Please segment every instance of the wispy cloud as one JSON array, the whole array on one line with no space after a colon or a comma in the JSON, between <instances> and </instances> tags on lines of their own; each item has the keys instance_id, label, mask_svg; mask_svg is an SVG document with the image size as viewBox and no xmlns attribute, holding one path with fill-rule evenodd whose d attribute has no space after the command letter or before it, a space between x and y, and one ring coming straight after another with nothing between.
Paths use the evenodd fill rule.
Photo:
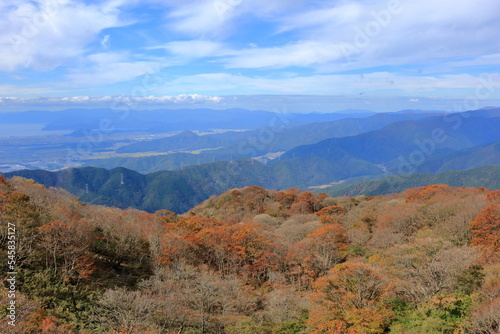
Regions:
<instances>
[{"instance_id":1,"label":"wispy cloud","mask_svg":"<svg viewBox=\"0 0 500 334\"><path fill-rule=\"evenodd\" d=\"M305 68L333 61L343 57L342 51L338 46L318 41L301 41L277 47L265 48L249 48L237 52L233 52L233 56L223 59L226 68L284 68L296 66Z\"/></svg>"},{"instance_id":2,"label":"wispy cloud","mask_svg":"<svg viewBox=\"0 0 500 334\"><path fill-rule=\"evenodd\" d=\"M168 89L181 92L188 88L202 93L215 92L222 92L226 94L235 94L242 90L254 94L265 94L270 92L274 94L310 94L333 95L344 95L355 96L361 94L381 94L387 96L393 94L397 96L416 95L426 97L431 95L443 97L449 96L452 90L468 89L473 92L487 76L496 93L492 97L500 98L500 74L494 73L475 76L464 74L458 74L435 76L417 76L403 75L386 72L376 72L362 75L320 75L273 78L238 75L223 73L200 74L178 78L168 83ZM159 92L163 91L159 88Z\"/></svg>"},{"instance_id":3,"label":"wispy cloud","mask_svg":"<svg viewBox=\"0 0 500 334\"><path fill-rule=\"evenodd\" d=\"M351 2L336 5L330 4L329 7L324 7L317 9L306 10L296 14L294 13L280 19L281 24L279 28L279 32L307 29L322 29L334 27L338 27L344 25L348 25L355 21L359 20L364 10L362 3ZM329 36L323 36L323 38L327 37Z\"/></svg>"},{"instance_id":4,"label":"wispy cloud","mask_svg":"<svg viewBox=\"0 0 500 334\"><path fill-rule=\"evenodd\" d=\"M216 0L202 0L200 1L187 1L175 7L175 9L168 15L169 27L177 31L191 35L198 36L206 36L213 37L224 32L224 25L232 19L235 15L234 6L224 7L229 2L224 0L219 0L223 2Z\"/></svg>"},{"instance_id":5,"label":"wispy cloud","mask_svg":"<svg viewBox=\"0 0 500 334\"><path fill-rule=\"evenodd\" d=\"M128 81L147 74L155 74L165 65L161 63L152 61L131 60L129 55L126 53L107 52L94 54L88 56L89 65L88 66L72 70L66 77L70 81L64 84L80 86L85 86L106 85Z\"/></svg>"},{"instance_id":6,"label":"wispy cloud","mask_svg":"<svg viewBox=\"0 0 500 334\"><path fill-rule=\"evenodd\" d=\"M4 0L0 25L0 71L10 72L26 68L30 68L40 71L48 71L63 65L74 64L75 60L85 54L87 45L97 39L102 30L112 27L119 27L128 23L120 19L119 3L112 1L103 2L99 5L86 3L72 0L34 1L27 2L15 0Z\"/></svg>"},{"instance_id":7,"label":"wispy cloud","mask_svg":"<svg viewBox=\"0 0 500 334\"><path fill-rule=\"evenodd\" d=\"M306 10L302 13L282 17L277 32L297 31L300 39L272 47L242 50L225 60L226 66L230 68L261 68L265 67L280 68L295 66L333 72L357 69L368 69L380 66L426 64L432 61L447 60L458 57L479 57L476 61L488 61L488 55L496 53L500 46L500 40L494 37L500 29L500 21L496 20L500 7L500 2L489 0L480 0L476 2L460 2L445 0L438 2L428 0L416 1L402 1L395 7L390 7L386 1L372 1L368 2L352 1L339 5L332 4L326 8ZM456 62L455 66L468 64Z\"/></svg>"},{"instance_id":8,"label":"wispy cloud","mask_svg":"<svg viewBox=\"0 0 500 334\"><path fill-rule=\"evenodd\" d=\"M56 91L51 87L29 87L18 85L0 85L0 99L2 95L3 96L33 96L50 95Z\"/></svg>"},{"instance_id":9,"label":"wispy cloud","mask_svg":"<svg viewBox=\"0 0 500 334\"><path fill-rule=\"evenodd\" d=\"M500 41L497 37L500 26L500 2L496 0L458 1L454 0L403 0L397 1L375 0L312 1L302 0L81 0L2 0L0 4L1 19L0 24L0 73L7 73L0 80L0 96L15 95L65 94L86 96L96 92L129 94L139 82L152 73L164 82L146 93L154 95L191 94L352 94L405 95L406 102L432 93L442 97L459 95L477 88L482 73L495 75L500 65Z\"/></svg>"},{"instance_id":10,"label":"wispy cloud","mask_svg":"<svg viewBox=\"0 0 500 334\"><path fill-rule=\"evenodd\" d=\"M292 12L303 6L308 1L304 0L275 0L271 1L265 0L188 0L184 1L170 1L169 5L171 6L172 10L167 17L168 27L174 30L191 36L202 37L209 37L218 39L238 34L241 22L247 21L251 17L274 21L279 17L285 13Z\"/></svg>"},{"instance_id":11,"label":"wispy cloud","mask_svg":"<svg viewBox=\"0 0 500 334\"><path fill-rule=\"evenodd\" d=\"M226 49L223 43L207 40L187 40L185 41L175 41L167 43L163 45L152 47L149 49L163 49L165 50L174 56L181 57L188 60L193 58L197 58L216 57L234 53L233 51Z\"/></svg>"}]
</instances>

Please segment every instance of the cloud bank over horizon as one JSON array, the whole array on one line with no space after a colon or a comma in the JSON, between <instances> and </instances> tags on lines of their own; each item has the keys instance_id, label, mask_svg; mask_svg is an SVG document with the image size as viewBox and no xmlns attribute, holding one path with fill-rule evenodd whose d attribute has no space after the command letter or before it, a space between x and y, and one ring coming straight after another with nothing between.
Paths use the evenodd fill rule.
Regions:
<instances>
[{"instance_id":1,"label":"cloud bank over horizon","mask_svg":"<svg viewBox=\"0 0 500 334\"><path fill-rule=\"evenodd\" d=\"M58 97L0 97L0 114L8 112L16 112L32 110L57 111L72 109L146 110L171 109L210 109L227 110L237 108L243 108L251 110L262 110L280 113L318 113L341 112L345 113L358 112L394 112L404 110L422 111L427 110L450 112L460 112L490 107L500 106L500 99L488 99L478 100L473 96L463 99L414 98L404 97L359 97L316 95L235 95L207 96L195 94L188 94L172 96L148 96L144 97L124 96L80 96Z\"/></svg>"}]
</instances>

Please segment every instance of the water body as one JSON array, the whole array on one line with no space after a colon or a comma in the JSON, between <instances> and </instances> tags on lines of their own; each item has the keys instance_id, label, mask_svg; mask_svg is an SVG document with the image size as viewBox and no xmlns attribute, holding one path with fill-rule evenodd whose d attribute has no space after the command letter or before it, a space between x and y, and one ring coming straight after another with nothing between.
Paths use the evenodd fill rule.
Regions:
<instances>
[{"instance_id":1,"label":"water body","mask_svg":"<svg viewBox=\"0 0 500 334\"><path fill-rule=\"evenodd\" d=\"M32 136L55 135L62 135L67 134L73 131L64 130L46 131L42 131L42 128L46 125L42 124L0 124L0 138L11 137L23 137Z\"/></svg>"}]
</instances>

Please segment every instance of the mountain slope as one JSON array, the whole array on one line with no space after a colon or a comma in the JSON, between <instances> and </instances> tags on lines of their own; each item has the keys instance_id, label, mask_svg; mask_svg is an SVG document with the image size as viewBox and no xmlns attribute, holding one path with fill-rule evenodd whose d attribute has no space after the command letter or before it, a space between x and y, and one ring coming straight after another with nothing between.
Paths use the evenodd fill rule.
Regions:
<instances>
[{"instance_id":1,"label":"mountain slope","mask_svg":"<svg viewBox=\"0 0 500 334\"><path fill-rule=\"evenodd\" d=\"M351 333L450 333L470 329L470 333L497 333L497 300L489 297L496 292L494 283L498 281L498 231L495 224L500 214L498 193L479 188L452 188L443 184L408 190L402 193L375 197L335 198L296 189L277 191L256 187L234 189L204 202L183 216L163 211L156 214L84 204L60 189L49 189L19 177L9 180L0 177L0 216L1 248L13 250L12 244L19 256L8 255L9 266L0 266L0 272L10 285L0 286L2 303L17 311L14 323L11 316L0 322L0 332L13 334L36 333L225 333L294 334L338 329L338 323Z\"/></svg>"},{"instance_id":2,"label":"mountain slope","mask_svg":"<svg viewBox=\"0 0 500 334\"><path fill-rule=\"evenodd\" d=\"M490 165L500 165L500 142L495 142L495 143L483 145L469 149L463 150L440 157L429 159L417 168L418 173L437 173L449 170L458 170L469 169L481 166Z\"/></svg>"},{"instance_id":3,"label":"mountain slope","mask_svg":"<svg viewBox=\"0 0 500 334\"><path fill-rule=\"evenodd\" d=\"M414 160L411 164L418 165L430 156L442 155L484 144L500 140L500 117L491 118L471 117L462 122L459 127L444 117L434 117L417 121L407 121L390 124L382 129L361 134L356 136L328 139L315 144L297 147L285 153L282 158L287 159L297 157L317 156L332 161L348 157L359 159L375 164L386 164L397 169L397 159L405 159Z\"/></svg>"},{"instance_id":4,"label":"mountain slope","mask_svg":"<svg viewBox=\"0 0 500 334\"><path fill-rule=\"evenodd\" d=\"M122 208L132 207L151 212L161 209L166 209L177 212L184 212L213 195L217 195L231 188L254 185L275 187L276 183L271 172L263 164L246 161L239 161L232 163L220 162L199 166L194 166L176 171L166 171L145 175L121 167L110 170L99 168L89 167L68 169L56 172L49 172L41 170L24 170L3 174L7 177L18 176L31 179L48 187L61 187L81 198L85 202Z\"/></svg>"},{"instance_id":5,"label":"mountain slope","mask_svg":"<svg viewBox=\"0 0 500 334\"><path fill-rule=\"evenodd\" d=\"M382 172L376 167L353 161L353 165L337 165L316 157L305 159L293 159L266 166L255 161L241 160L233 162L218 162L204 165L188 167L178 171L164 171L145 175L123 168L117 168L110 170L90 167L69 169L57 172L49 172L41 170L28 170L6 173L6 177L19 176L32 179L48 187L61 187L79 197L85 202L123 208L131 207L153 212L162 209L178 212L184 212L210 197L231 189L255 185L272 189L303 188L316 185L324 185L340 179L365 175L381 176ZM435 183L444 183L456 186L481 186L493 189L498 189L499 166L488 166L468 171L449 172L443 176L423 175L419 174L393 177L388 180L372 181L356 185L341 185L332 187L328 191L336 195L353 194L374 194L399 191L412 187Z\"/></svg>"},{"instance_id":6,"label":"mountain slope","mask_svg":"<svg viewBox=\"0 0 500 334\"><path fill-rule=\"evenodd\" d=\"M217 162L203 165L187 167L176 171L162 171L145 175L120 167L109 170L91 167L75 168L54 172L39 170L24 170L3 174L7 177L18 176L31 179L48 187L62 187L87 202L123 208L131 207L153 212L160 209L166 209L176 212L184 212L213 195L217 195L229 189L250 186L259 186L273 189L296 188L305 188L312 185L327 184L335 180L369 174L374 175L381 173L380 169L364 162L354 162L349 170L331 162L314 157L310 159L305 159L281 161L275 164L265 165L254 160L240 160L232 162Z\"/></svg>"},{"instance_id":7,"label":"mountain slope","mask_svg":"<svg viewBox=\"0 0 500 334\"><path fill-rule=\"evenodd\" d=\"M271 125L267 128L236 133L232 132L227 133L196 136L188 131L175 136L131 144L120 148L116 153L126 153L152 151L163 152L176 149L197 149L221 146L230 146L239 147L239 142L253 136L258 142L258 137L264 135L269 136L268 131L273 133L270 142L264 142L255 147L259 154L276 151L287 150L299 145L314 143L328 138L350 136L372 130L379 129L389 124L405 120L415 120L435 116L435 114L408 114L404 115L383 113L364 118L348 118L332 121L292 126L297 117L292 115L289 119L284 119L277 124ZM306 119L312 115L301 117Z\"/></svg>"},{"instance_id":8,"label":"mountain slope","mask_svg":"<svg viewBox=\"0 0 500 334\"><path fill-rule=\"evenodd\" d=\"M435 170L465 166L477 166L495 160L498 146L483 144L500 141L500 117L485 118L479 113L466 116L457 114L414 121L405 121L391 124L381 129L354 136L328 139L312 145L301 146L291 150L266 165L254 160L242 159L232 162L217 162L193 166L173 171L162 171L145 175L123 168L108 170L97 168L77 168L51 173L43 171L23 171L8 173L9 177L15 175L31 178L47 186L60 186L88 202L116 206L124 208L130 206L152 212L162 208L181 213L213 195L219 194L229 189L255 185L273 189L302 188L327 185L358 177L379 177L396 172L403 175L401 157L413 165L413 169L427 164ZM190 132L178 136L179 142L198 137ZM482 177L474 186L490 186L491 181ZM405 174L413 174L410 165ZM493 159L488 154L496 155ZM414 161L419 156L420 161Z\"/></svg>"},{"instance_id":9,"label":"mountain slope","mask_svg":"<svg viewBox=\"0 0 500 334\"><path fill-rule=\"evenodd\" d=\"M221 134L200 136L191 131L185 131L173 136L154 140L139 142L124 146L120 148L115 152L120 153L126 153L147 152L151 151L160 152L167 152L177 150L191 150L213 148L229 145L232 141L241 137L241 133L235 132L230 132Z\"/></svg>"},{"instance_id":10,"label":"mountain slope","mask_svg":"<svg viewBox=\"0 0 500 334\"><path fill-rule=\"evenodd\" d=\"M391 176L379 180L362 182L346 185L341 184L321 189L325 192L333 196L351 196L362 195L373 196L391 193L397 193L410 188L419 187L435 184L445 184L454 187L483 187L494 190L500 189L500 166L497 165L493 166L485 166L467 170L451 171L442 172L436 175L428 174L415 174Z\"/></svg>"},{"instance_id":11,"label":"mountain slope","mask_svg":"<svg viewBox=\"0 0 500 334\"><path fill-rule=\"evenodd\" d=\"M312 144L328 138L350 136L381 128L389 124L405 120L416 120L430 117L436 115L426 113L401 115L389 113L383 113L364 118L349 118L330 122L314 123L297 126L282 124L264 129L198 136L183 136L182 140L176 136L147 141L143 141L120 147L116 153L161 152L167 152L181 149L188 150L211 149L197 154L183 153L173 153L165 155L142 157L118 157L88 160L84 161L84 166L89 166L106 168L125 167L143 173L149 173L164 170L173 170L196 164L260 156L272 152L277 152L289 150L299 145Z\"/></svg>"}]
</instances>

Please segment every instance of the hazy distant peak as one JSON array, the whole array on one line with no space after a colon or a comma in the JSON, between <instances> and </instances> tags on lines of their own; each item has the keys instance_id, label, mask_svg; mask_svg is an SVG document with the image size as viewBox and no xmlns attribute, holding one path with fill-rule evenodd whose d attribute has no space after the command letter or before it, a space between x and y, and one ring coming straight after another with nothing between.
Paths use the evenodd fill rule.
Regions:
<instances>
[{"instance_id":1,"label":"hazy distant peak","mask_svg":"<svg viewBox=\"0 0 500 334\"><path fill-rule=\"evenodd\" d=\"M187 130L182 132L181 132L177 134L174 136L172 137L181 138L193 138L198 137L198 135L192 131Z\"/></svg>"},{"instance_id":2,"label":"hazy distant peak","mask_svg":"<svg viewBox=\"0 0 500 334\"><path fill-rule=\"evenodd\" d=\"M484 107L477 110L495 110L500 109L500 107L494 106L488 106Z\"/></svg>"},{"instance_id":3,"label":"hazy distant peak","mask_svg":"<svg viewBox=\"0 0 500 334\"><path fill-rule=\"evenodd\" d=\"M343 109L345 110L340 110L335 112L335 113L348 114L364 114L377 113L371 110L357 109Z\"/></svg>"}]
</instances>

